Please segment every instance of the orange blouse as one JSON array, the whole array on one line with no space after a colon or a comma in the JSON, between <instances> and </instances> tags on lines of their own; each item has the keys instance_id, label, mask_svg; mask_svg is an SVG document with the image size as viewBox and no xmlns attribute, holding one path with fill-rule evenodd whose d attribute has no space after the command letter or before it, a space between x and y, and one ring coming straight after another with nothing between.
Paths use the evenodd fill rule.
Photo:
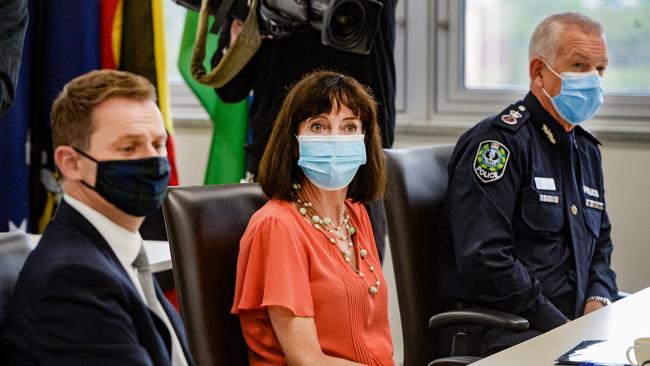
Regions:
<instances>
[{"instance_id":1,"label":"orange blouse","mask_svg":"<svg viewBox=\"0 0 650 366\"><path fill-rule=\"evenodd\" d=\"M311 225L297 210L293 202L272 200L253 215L241 240L238 260L236 286L232 313L239 314L243 334L249 348L250 366L287 364L271 323L266 306L282 306L300 317L313 317L322 351L328 355L370 365L393 365L393 349L388 320L388 302L387 289L379 261L369 219L365 208L360 204L347 201L346 205L351 225L357 229L354 239L360 243L361 248L368 250L368 263L357 256L357 262L370 285L376 280L367 266L373 265L381 284L378 294L371 295L365 282L345 260L337 246L329 242L326 236Z\"/></svg>"}]
</instances>

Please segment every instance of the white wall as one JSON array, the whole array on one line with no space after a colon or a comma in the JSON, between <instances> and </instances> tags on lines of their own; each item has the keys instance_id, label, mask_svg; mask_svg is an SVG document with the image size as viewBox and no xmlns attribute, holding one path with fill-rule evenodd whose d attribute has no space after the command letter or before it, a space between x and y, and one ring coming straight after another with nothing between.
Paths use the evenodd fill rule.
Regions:
<instances>
[{"instance_id":1,"label":"white wall","mask_svg":"<svg viewBox=\"0 0 650 366\"><path fill-rule=\"evenodd\" d=\"M176 155L179 178L180 185L186 186L199 185L203 184L211 143L212 133L212 126L206 123L199 126L175 126L175 130L174 137L176 145Z\"/></svg>"},{"instance_id":2,"label":"white wall","mask_svg":"<svg viewBox=\"0 0 650 366\"><path fill-rule=\"evenodd\" d=\"M650 256L650 241L646 230L650 229L650 217L649 213L650 205L650 144L639 144L607 143L602 149L605 178L605 187L608 211L612 224L612 235L615 247L613 257L613 267L618 275L618 284L622 291L634 292L644 288L650 286L650 265L647 260Z\"/></svg>"}]
</instances>

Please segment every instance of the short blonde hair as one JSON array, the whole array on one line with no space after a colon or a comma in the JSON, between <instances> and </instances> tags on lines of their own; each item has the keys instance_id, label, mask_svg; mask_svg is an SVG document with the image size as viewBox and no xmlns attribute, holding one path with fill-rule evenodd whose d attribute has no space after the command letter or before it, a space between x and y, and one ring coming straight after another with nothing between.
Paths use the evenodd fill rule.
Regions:
<instances>
[{"instance_id":1,"label":"short blonde hair","mask_svg":"<svg viewBox=\"0 0 650 366\"><path fill-rule=\"evenodd\" d=\"M53 144L54 148L63 145L73 146L84 149L89 147L90 137L93 131L92 114L95 108L104 101L112 97L119 97L143 101L148 100L156 101L156 89L146 78L125 71L107 70L95 70L77 77L66 84L61 92L53 103L51 115L51 124Z\"/></svg>"},{"instance_id":2,"label":"short blonde hair","mask_svg":"<svg viewBox=\"0 0 650 366\"><path fill-rule=\"evenodd\" d=\"M594 34L605 37L602 23L582 14L571 12L567 12L551 15L538 24L531 37L529 48L529 61L535 57L539 57L543 58L549 62L553 63L557 55L558 39L562 31L569 25L577 25L586 34Z\"/></svg>"}]
</instances>

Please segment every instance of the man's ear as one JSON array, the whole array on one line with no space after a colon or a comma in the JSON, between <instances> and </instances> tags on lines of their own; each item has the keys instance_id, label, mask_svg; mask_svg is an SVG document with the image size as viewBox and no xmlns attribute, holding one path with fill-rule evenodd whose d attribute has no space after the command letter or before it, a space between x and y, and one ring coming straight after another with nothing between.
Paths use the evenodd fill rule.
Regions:
<instances>
[{"instance_id":1,"label":"man's ear","mask_svg":"<svg viewBox=\"0 0 650 366\"><path fill-rule=\"evenodd\" d=\"M540 58L536 57L530 60L529 67L529 72L530 76L531 84L541 89L544 85L543 80L543 73L542 73L544 66L544 62Z\"/></svg>"},{"instance_id":2,"label":"man's ear","mask_svg":"<svg viewBox=\"0 0 650 366\"><path fill-rule=\"evenodd\" d=\"M71 146L61 145L54 150L54 157L55 163L61 174L64 178L72 180L79 180L83 179L82 170L80 164L80 156Z\"/></svg>"}]
</instances>

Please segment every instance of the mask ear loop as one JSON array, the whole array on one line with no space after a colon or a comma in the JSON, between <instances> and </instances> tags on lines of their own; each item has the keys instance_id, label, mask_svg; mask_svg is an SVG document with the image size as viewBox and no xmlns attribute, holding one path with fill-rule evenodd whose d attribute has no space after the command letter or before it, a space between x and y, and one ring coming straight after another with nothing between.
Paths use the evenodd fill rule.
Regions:
<instances>
[{"instance_id":1,"label":"mask ear loop","mask_svg":"<svg viewBox=\"0 0 650 366\"><path fill-rule=\"evenodd\" d=\"M76 152L92 161L96 163L99 163L99 161L89 155L80 149L76 147L72 146L72 147Z\"/></svg>"},{"instance_id":2,"label":"mask ear loop","mask_svg":"<svg viewBox=\"0 0 650 366\"><path fill-rule=\"evenodd\" d=\"M96 163L97 164L100 162L80 149L76 147L72 146L73 149L78 153L84 157ZM89 185L85 180L81 179L81 183L88 188L96 191L95 187Z\"/></svg>"},{"instance_id":3,"label":"mask ear loop","mask_svg":"<svg viewBox=\"0 0 650 366\"><path fill-rule=\"evenodd\" d=\"M545 59L543 59L544 64L546 65L549 70L559 78L559 79L564 80L564 78L558 73L549 65Z\"/></svg>"},{"instance_id":4,"label":"mask ear loop","mask_svg":"<svg viewBox=\"0 0 650 366\"><path fill-rule=\"evenodd\" d=\"M542 59L543 62L550 71L561 80L564 80L562 76L558 73L549 65L545 59ZM546 88L542 87L542 90L545 95L551 100L554 98L550 96L550 94L544 89Z\"/></svg>"}]
</instances>

